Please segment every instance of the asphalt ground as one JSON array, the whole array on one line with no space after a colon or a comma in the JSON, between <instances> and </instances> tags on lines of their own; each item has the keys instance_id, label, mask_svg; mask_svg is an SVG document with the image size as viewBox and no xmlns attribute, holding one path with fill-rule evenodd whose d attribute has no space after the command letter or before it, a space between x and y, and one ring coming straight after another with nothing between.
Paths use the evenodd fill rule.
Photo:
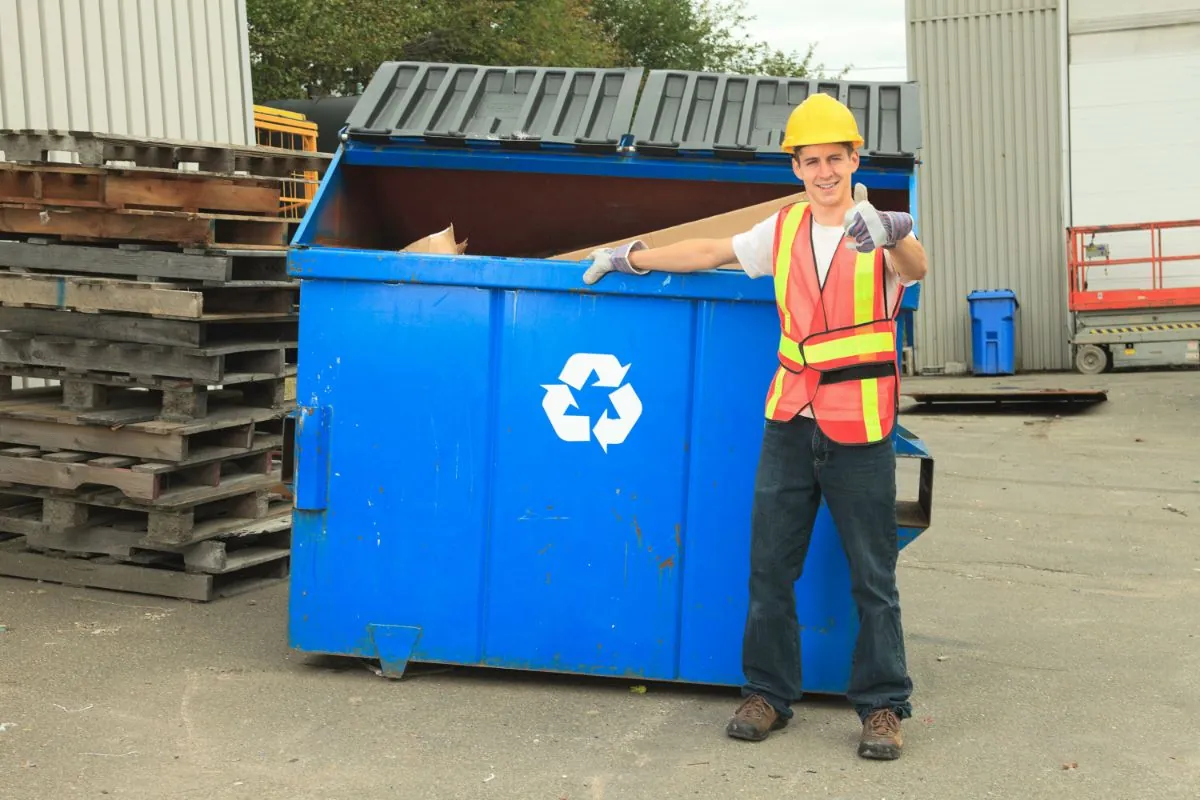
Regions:
<instances>
[{"instance_id":1,"label":"asphalt ground","mask_svg":"<svg viewBox=\"0 0 1200 800\"><path fill-rule=\"evenodd\" d=\"M857 721L845 702L820 697L801 704L794 725L758 745L727 739L722 729L738 698L731 691L651 684L641 695L623 681L479 670L418 669L402 682L383 680L358 661L298 656L287 649L285 585L207 604L0 579L0 798L495 798L606 800L646 798L1197 798L1200 788L1200 372L1083 375L908 380L908 391L1032 387L1108 387L1109 401L1080 414L1057 409L909 411L903 421L926 441L936 459L933 527L901 554L900 583L915 707L899 762L866 762L856 757Z\"/></svg>"}]
</instances>

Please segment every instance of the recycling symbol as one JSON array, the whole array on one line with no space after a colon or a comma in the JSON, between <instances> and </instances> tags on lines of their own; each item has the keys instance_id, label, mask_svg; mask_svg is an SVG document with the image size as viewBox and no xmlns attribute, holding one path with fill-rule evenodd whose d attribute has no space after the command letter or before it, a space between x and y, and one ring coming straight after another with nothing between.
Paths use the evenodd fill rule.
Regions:
<instances>
[{"instance_id":1,"label":"recycling symbol","mask_svg":"<svg viewBox=\"0 0 1200 800\"><path fill-rule=\"evenodd\" d=\"M547 392L541 403L556 434L561 440L571 442L588 442L593 434L606 454L610 445L623 443L635 425L643 410L642 402L631 384L622 383L631 365L622 366L616 356L610 354L576 353L568 359L559 376L561 383L542 385ZM594 371L596 376L595 387L612 388L609 399L618 416L610 417L607 408L593 426L588 416L567 413L570 408L579 408L572 390L582 390Z\"/></svg>"}]
</instances>

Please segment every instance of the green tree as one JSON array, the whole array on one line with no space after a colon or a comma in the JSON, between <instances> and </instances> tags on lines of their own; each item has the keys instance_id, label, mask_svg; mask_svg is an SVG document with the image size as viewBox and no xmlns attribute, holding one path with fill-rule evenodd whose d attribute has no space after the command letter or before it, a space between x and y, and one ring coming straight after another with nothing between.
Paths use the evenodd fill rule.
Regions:
<instances>
[{"instance_id":1,"label":"green tree","mask_svg":"<svg viewBox=\"0 0 1200 800\"><path fill-rule=\"evenodd\" d=\"M670 69L766 75L783 77L824 76L825 66L812 64L815 43L811 43L804 53L780 51L754 39L744 31L754 19L746 10L745 0L593 0L593 15L613 37L625 54L627 63L640 65L650 69Z\"/></svg>"},{"instance_id":2,"label":"green tree","mask_svg":"<svg viewBox=\"0 0 1200 800\"><path fill-rule=\"evenodd\" d=\"M457 0L430 4L428 29L401 48L404 58L415 60L487 64L577 67L588 66L611 66L620 63L624 54L592 15L590 0Z\"/></svg>"},{"instance_id":3,"label":"green tree","mask_svg":"<svg viewBox=\"0 0 1200 800\"><path fill-rule=\"evenodd\" d=\"M394 57L399 44L413 40L430 26L430 13L421 0L247 0L247 15L254 95L260 100L358 93L382 62Z\"/></svg>"},{"instance_id":4,"label":"green tree","mask_svg":"<svg viewBox=\"0 0 1200 800\"><path fill-rule=\"evenodd\" d=\"M784 53L755 40L743 31L750 19L741 0L412 0L246 0L254 93L260 100L360 93L383 61L395 60L542 66L641 66L651 69L698 70L784 76L820 75L824 67L812 65L813 45L804 53Z\"/></svg>"}]
</instances>

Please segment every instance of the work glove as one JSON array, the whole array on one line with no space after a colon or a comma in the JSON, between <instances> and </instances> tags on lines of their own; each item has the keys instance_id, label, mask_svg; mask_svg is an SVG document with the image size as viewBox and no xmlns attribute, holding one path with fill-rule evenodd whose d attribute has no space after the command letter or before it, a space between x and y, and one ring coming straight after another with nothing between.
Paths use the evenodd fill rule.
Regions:
<instances>
[{"instance_id":1,"label":"work glove","mask_svg":"<svg viewBox=\"0 0 1200 800\"><path fill-rule=\"evenodd\" d=\"M646 245L641 240L636 240L616 248L601 248L593 251L589 256L593 261L592 265L586 270L583 279L584 283L589 285L594 284L607 274L614 271L627 274L642 275L647 274L649 270L641 270L631 265L628 259L630 252L646 249Z\"/></svg>"},{"instance_id":2,"label":"work glove","mask_svg":"<svg viewBox=\"0 0 1200 800\"><path fill-rule=\"evenodd\" d=\"M892 248L912 231L912 216L904 212L879 211L867 201L867 188L861 184L856 184L854 191L855 207L846 212L844 219L845 235L853 240L845 243L846 248L865 253L880 248Z\"/></svg>"}]
</instances>

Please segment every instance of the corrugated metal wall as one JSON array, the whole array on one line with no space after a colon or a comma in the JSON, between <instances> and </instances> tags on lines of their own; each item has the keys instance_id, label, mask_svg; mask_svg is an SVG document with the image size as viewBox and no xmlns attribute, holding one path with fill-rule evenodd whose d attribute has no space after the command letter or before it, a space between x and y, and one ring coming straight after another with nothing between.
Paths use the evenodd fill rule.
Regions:
<instances>
[{"instance_id":1,"label":"corrugated metal wall","mask_svg":"<svg viewBox=\"0 0 1200 800\"><path fill-rule=\"evenodd\" d=\"M244 0L0 0L0 128L54 128L240 144L254 142L249 53Z\"/></svg>"},{"instance_id":2,"label":"corrugated metal wall","mask_svg":"<svg viewBox=\"0 0 1200 800\"><path fill-rule=\"evenodd\" d=\"M970 363L970 323L966 296L975 289L1009 288L1016 292L1022 309L1018 334L1023 369L1066 369L1070 363L1066 290L1063 200L1060 16L1058 0L907 0L909 78L919 82L922 88L924 144L919 179L920 232L930 258L930 273L922 288L921 308L916 317L916 364L923 371L937 371L950 362Z\"/></svg>"}]
</instances>

